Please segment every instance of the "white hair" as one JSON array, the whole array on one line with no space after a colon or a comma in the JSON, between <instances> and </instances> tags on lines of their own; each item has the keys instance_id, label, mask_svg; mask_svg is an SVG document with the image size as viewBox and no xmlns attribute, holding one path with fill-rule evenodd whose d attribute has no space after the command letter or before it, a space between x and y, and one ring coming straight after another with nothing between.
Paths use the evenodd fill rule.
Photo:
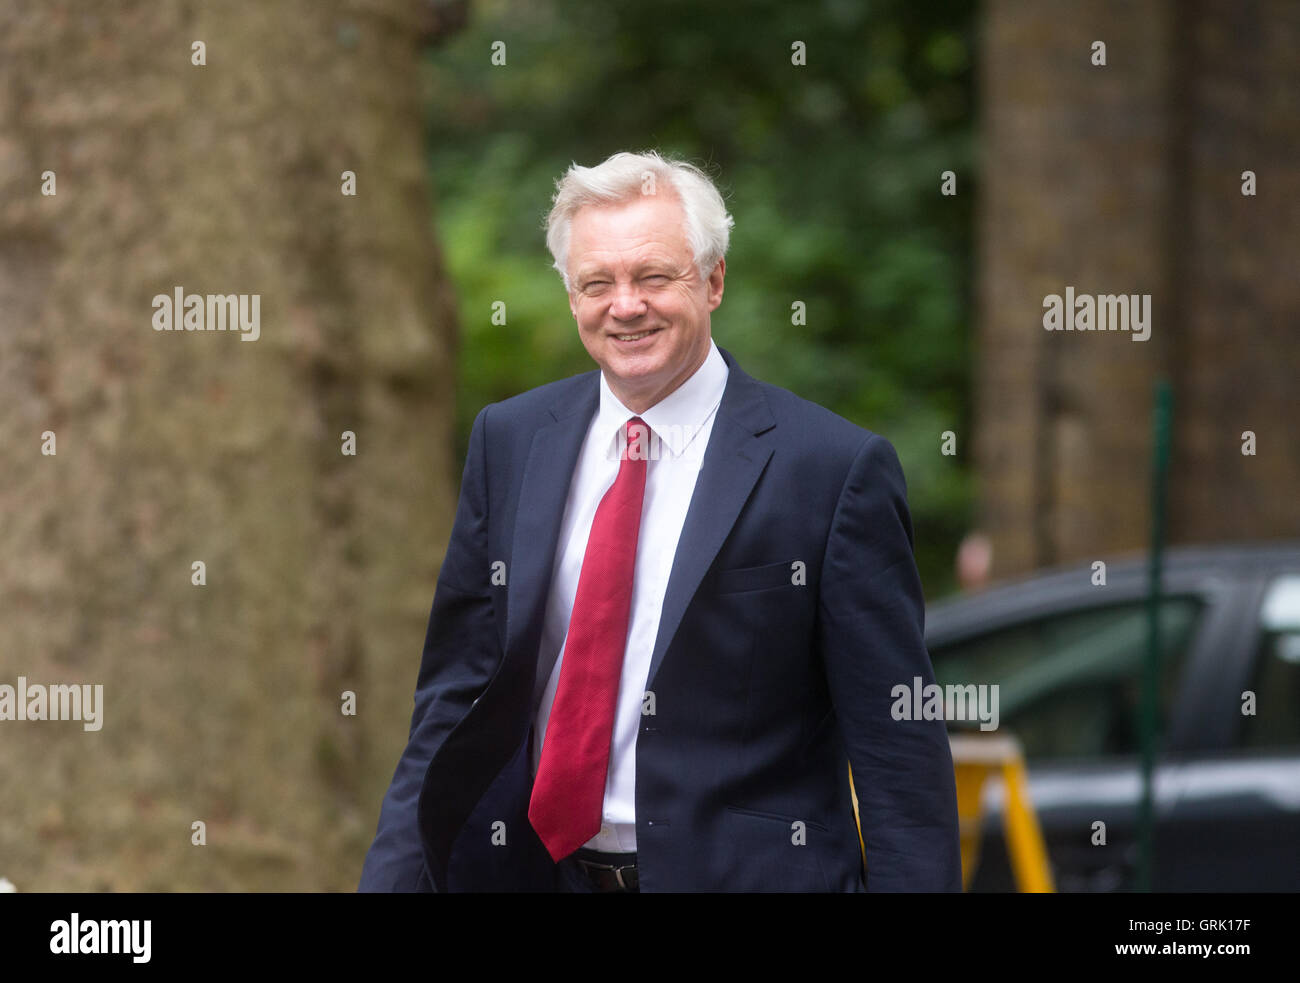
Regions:
<instances>
[{"instance_id":1,"label":"white hair","mask_svg":"<svg viewBox=\"0 0 1300 983\"><path fill-rule=\"evenodd\" d=\"M587 205L620 203L658 190L660 183L670 188L681 202L685 217L685 234L701 278L706 279L726 253L734 220L727 212L722 197L710 179L700 168L681 160L664 158L654 150L641 153L619 152L594 167L583 167L574 163L556 183L557 189L545 224L547 245L554 259L554 268L560 273L567 291L572 289L567 268L572 219L579 209Z\"/></svg>"}]
</instances>

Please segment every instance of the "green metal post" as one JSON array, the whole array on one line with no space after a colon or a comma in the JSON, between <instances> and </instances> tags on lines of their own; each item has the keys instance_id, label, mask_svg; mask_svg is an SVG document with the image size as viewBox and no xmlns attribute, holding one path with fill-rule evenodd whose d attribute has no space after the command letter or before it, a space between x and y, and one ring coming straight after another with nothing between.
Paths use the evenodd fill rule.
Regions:
<instances>
[{"instance_id":1,"label":"green metal post","mask_svg":"<svg viewBox=\"0 0 1300 983\"><path fill-rule=\"evenodd\" d=\"M1138 846L1137 891L1151 891L1153 860L1153 775L1158 733L1160 663L1161 651L1160 624L1162 572L1166 510L1166 480L1169 460L1173 396L1169 382L1165 378L1156 382L1153 415L1153 457L1151 499L1151 537L1149 561L1149 583L1147 608L1148 640L1142 684L1140 727L1142 766L1142 796L1138 822Z\"/></svg>"}]
</instances>

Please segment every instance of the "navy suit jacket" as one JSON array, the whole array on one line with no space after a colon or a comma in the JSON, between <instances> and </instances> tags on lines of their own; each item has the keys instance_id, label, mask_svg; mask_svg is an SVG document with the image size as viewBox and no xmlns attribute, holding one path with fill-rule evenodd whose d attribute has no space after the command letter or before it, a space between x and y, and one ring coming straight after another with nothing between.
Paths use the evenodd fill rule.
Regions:
<instances>
[{"instance_id":1,"label":"navy suit jacket","mask_svg":"<svg viewBox=\"0 0 1300 983\"><path fill-rule=\"evenodd\" d=\"M636 742L635 815L641 891L959 891L961 873L954 776L944 722L893 720L891 688L934 679L923 637L924 600L914 560L904 477L891 442L783 389L753 379L721 348L730 371L675 555L647 681L633 681L655 695ZM598 369L486 406L474 420L454 527L439 575L418 677L409 740L384 801L359 887L364 891L557 890L557 869L526 819L531 787L532 701L545 603L571 476L598 400ZM849 794L851 763L865 844L865 869Z\"/></svg>"}]
</instances>

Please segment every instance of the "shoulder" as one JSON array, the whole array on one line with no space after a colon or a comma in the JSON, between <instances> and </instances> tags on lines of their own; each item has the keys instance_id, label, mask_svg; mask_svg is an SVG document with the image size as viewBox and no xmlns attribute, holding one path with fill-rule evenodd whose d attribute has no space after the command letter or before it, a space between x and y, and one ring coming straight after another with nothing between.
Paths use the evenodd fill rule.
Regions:
<instances>
[{"instance_id":1,"label":"shoulder","mask_svg":"<svg viewBox=\"0 0 1300 983\"><path fill-rule=\"evenodd\" d=\"M817 403L780 386L750 377L746 377L761 394L772 415L776 425L771 434L783 446L797 449L804 457L815 457L822 462L835 461L846 469L865 452L889 455L894 453L892 444L882 435L850 420Z\"/></svg>"},{"instance_id":2,"label":"shoulder","mask_svg":"<svg viewBox=\"0 0 1300 983\"><path fill-rule=\"evenodd\" d=\"M598 368L541 385L505 399L485 405L480 411L474 423L474 429L484 428L489 439L524 433L531 434L540 426L574 412L594 408L598 399Z\"/></svg>"},{"instance_id":3,"label":"shoulder","mask_svg":"<svg viewBox=\"0 0 1300 983\"><path fill-rule=\"evenodd\" d=\"M905 499L907 485L896 449L887 438L785 388L760 380L740 371L737 377L741 389L749 394L741 403L750 406L760 402L766 412L745 414L753 423L762 418L767 423L757 435L777 451L772 461L787 474L798 476L798 486L808 491L815 485L837 498L862 494L872 497L881 493ZM733 360L729 359L732 371L739 370Z\"/></svg>"}]
</instances>

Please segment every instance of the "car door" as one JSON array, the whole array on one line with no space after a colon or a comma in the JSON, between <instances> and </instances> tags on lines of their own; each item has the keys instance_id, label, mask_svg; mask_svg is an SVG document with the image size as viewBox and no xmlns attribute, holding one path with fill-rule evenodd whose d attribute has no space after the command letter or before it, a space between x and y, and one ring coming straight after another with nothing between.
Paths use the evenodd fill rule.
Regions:
<instances>
[{"instance_id":1,"label":"car door","mask_svg":"<svg viewBox=\"0 0 1300 983\"><path fill-rule=\"evenodd\" d=\"M1207 730L1226 736L1221 747L1205 747L1187 757L1178 770L1170 809L1158 833L1156 889L1172 891L1300 891L1300 570L1274 569L1251 576L1239 607L1244 616L1234 639L1226 643L1200 687L1199 714Z\"/></svg>"},{"instance_id":2,"label":"car door","mask_svg":"<svg viewBox=\"0 0 1300 983\"><path fill-rule=\"evenodd\" d=\"M999 687L1000 731L1014 734L1024 747L1032 795L1059 891L1106 891L1132 888L1137 859L1136 829L1141 787L1138 721L1146 640L1146 610L1140 572L1134 569L1102 591L1083 589L1046 599L1026 589L1020 611L1002 611L996 625L969 624L964 638L949 633L930 647L939 685L995 684ZM1162 650L1159 697L1164 737L1187 730L1179 716L1200 653L1212 644L1205 631L1223 619L1210 616L1220 605L1214 584L1199 576L1180 582L1168 577L1169 592L1161 606ZM981 859L970 890L1015 890L1002 835L1001 785L994 781L986 787ZM1178 782L1180 748L1167 746L1156 770L1156 820L1168 809Z\"/></svg>"}]
</instances>

